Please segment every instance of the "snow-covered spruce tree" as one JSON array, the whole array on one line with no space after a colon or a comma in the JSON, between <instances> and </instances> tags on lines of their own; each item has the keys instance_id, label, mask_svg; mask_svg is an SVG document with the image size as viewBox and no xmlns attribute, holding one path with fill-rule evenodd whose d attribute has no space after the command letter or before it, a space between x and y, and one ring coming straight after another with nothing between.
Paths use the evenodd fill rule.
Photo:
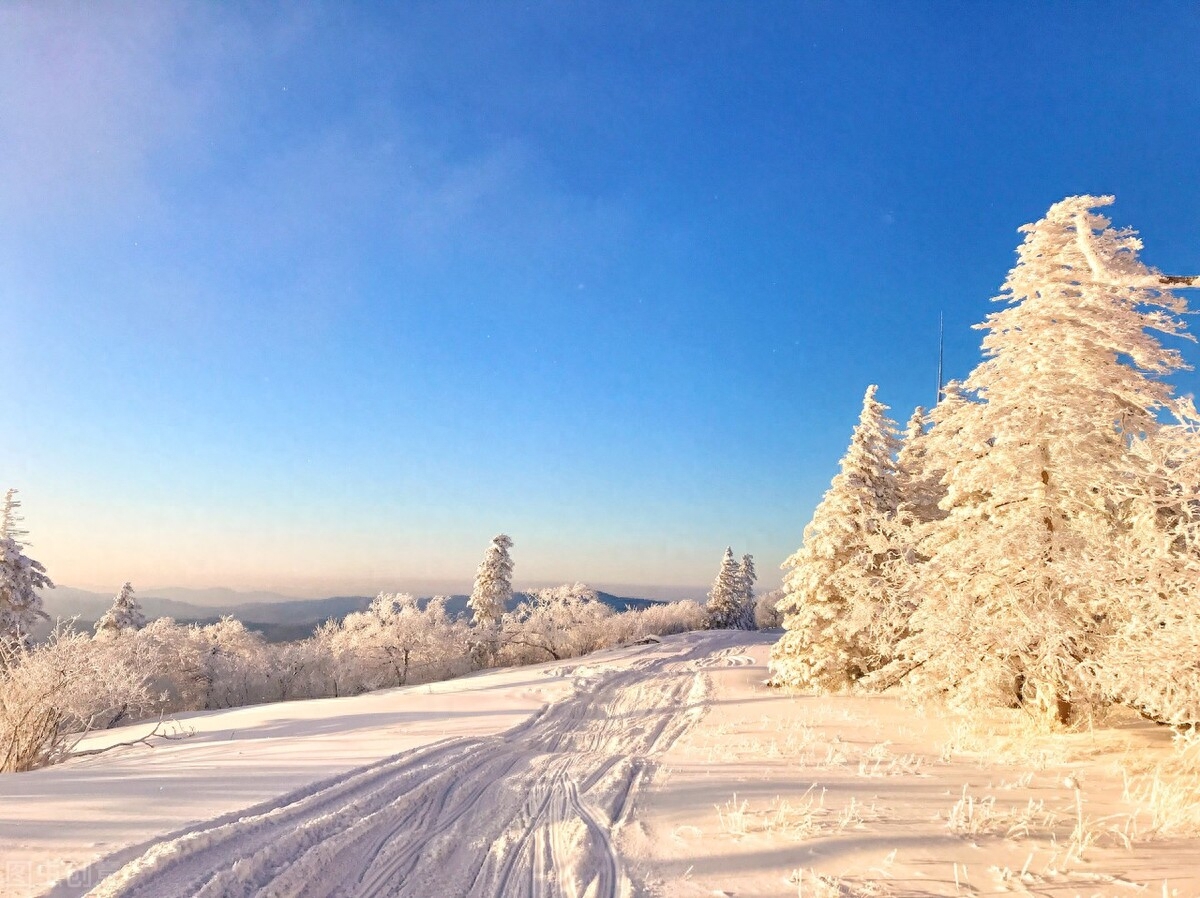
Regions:
<instances>
[{"instance_id":1,"label":"snow-covered spruce tree","mask_svg":"<svg viewBox=\"0 0 1200 898\"><path fill-rule=\"evenodd\" d=\"M95 625L96 636L114 636L124 631L139 630L147 623L141 606L134 594L134 590L130 582L126 582L114 600L113 604Z\"/></svg>"},{"instance_id":2,"label":"snow-covered spruce tree","mask_svg":"<svg viewBox=\"0 0 1200 898\"><path fill-rule=\"evenodd\" d=\"M709 593L705 607L707 629L721 629L738 628L743 616L744 581L741 566L734 556L731 547L727 547L719 572Z\"/></svg>"},{"instance_id":3,"label":"snow-covered spruce tree","mask_svg":"<svg viewBox=\"0 0 1200 898\"><path fill-rule=\"evenodd\" d=\"M1026 236L999 298L1009 305L982 323L984 360L963 384L963 393L934 426L945 467L944 519L928 525L919 550L929 560L915 568L922 602L911 620L913 632L902 648L914 672L908 681L931 692L947 692L962 707L1022 705L1050 719L1068 720L1075 703L1102 697L1092 672L1098 653L1119 627L1134 588L1144 580L1145 557L1126 553L1122 509L1148 484L1146 466L1130 449L1131 440L1159 430L1158 414L1176 403L1164 376L1184 366L1178 352L1163 347L1150 332L1180 335L1185 303L1167 290L1167 280L1138 261L1141 243L1132 231L1115 229L1092 209L1112 203L1110 197L1079 196L1055 204L1041 221L1021 228Z\"/></svg>"},{"instance_id":4,"label":"snow-covered spruce tree","mask_svg":"<svg viewBox=\"0 0 1200 898\"><path fill-rule=\"evenodd\" d=\"M938 506L944 492L941 482L943 471L936 463L936 457L931 457L930 450L931 435L927 428L930 417L923 408L918 406L908 422L896 460L896 479L899 504L899 515L906 527L938 519L945 515Z\"/></svg>"},{"instance_id":5,"label":"snow-covered spruce tree","mask_svg":"<svg viewBox=\"0 0 1200 898\"><path fill-rule=\"evenodd\" d=\"M15 499L16 491L11 489L6 494L3 516L0 520L0 641L13 642L23 641L38 620L47 618L38 589L53 588L53 584L42 565L25 554L24 531L20 529L20 518L17 511L21 503Z\"/></svg>"},{"instance_id":6,"label":"snow-covered spruce tree","mask_svg":"<svg viewBox=\"0 0 1200 898\"><path fill-rule=\"evenodd\" d=\"M499 627L507 606L513 595L512 578L514 563L509 553L513 545L512 539L504 533L493 538L478 569L468 605L472 615L473 631L470 650L474 666L485 667L491 663L499 647Z\"/></svg>"},{"instance_id":7,"label":"snow-covered spruce tree","mask_svg":"<svg viewBox=\"0 0 1200 898\"><path fill-rule=\"evenodd\" d=\"M476 626L494 625L501 619L513 594L512 579L514 564L509 552L513 545L512 539L503 533L493 538L486 552L484 559L478 568L472 592L468 602Z\"/></svg>"},{"instance_id":8,"label":"snow-covered spruce tree","mask_svg":"<svg viewBox=\"0 0 1200 898\"><path fill-rule=\"evenodd\" d=\"M771 667L774 684L828 690L843 689L890 659L882 657L876 628L883 609L892 598L891 569L897 560L889 525L899 505L893 457L898 447L895 424L886 416L887 408L875 398L877 388L873 384L866 389L860 418L840 467L804 532L803 546L784 562L786 596L778 603L786 633L772 649Z\"/></svg>"},{"instance_id":9,"label":"snow-covered spruce tree","mask_svg":"<svg viewBox=\"0 0 1200 898\"><path fill-rule=\"evenodd\" d=\"M17 543L23 547L27 545L25 538L29 533L21 527L23 519L19 511L22 503L17 499L18 491L14 488L10 488L6 491L2 515L0 519L0 534L13 538Z\"/></svg>"},{"instance_id":10,"label":"snow-covered spruce tree","mask_svg":"<svg viewBox=\"0 0 1200 898\"><path fill-rule=\"evenodd\" d=\"M739 568L741 583L741 593L740 598L741 608L736 628L746 630L756 630L754 583L758 580L752 554L743 554Z\"/></svg>"}]
</instances>

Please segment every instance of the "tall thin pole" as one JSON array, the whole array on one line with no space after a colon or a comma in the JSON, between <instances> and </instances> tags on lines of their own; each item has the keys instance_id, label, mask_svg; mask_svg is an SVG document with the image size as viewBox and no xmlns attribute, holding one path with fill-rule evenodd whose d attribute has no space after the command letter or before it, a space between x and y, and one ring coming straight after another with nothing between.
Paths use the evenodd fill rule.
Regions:
<instances>
[{"instance_id":1,"label":"tall thin pole","mask_svg":"<svg viewBox=\"0 0 1200 898\"><path fill-rule=\"evenodd\" d=\"M942 312L939 312L939 344L937 374L937 387L935 395L935 405L940 402L943 395L943 373L944 351L944 316Z\"/></svg>"}]
</instances>

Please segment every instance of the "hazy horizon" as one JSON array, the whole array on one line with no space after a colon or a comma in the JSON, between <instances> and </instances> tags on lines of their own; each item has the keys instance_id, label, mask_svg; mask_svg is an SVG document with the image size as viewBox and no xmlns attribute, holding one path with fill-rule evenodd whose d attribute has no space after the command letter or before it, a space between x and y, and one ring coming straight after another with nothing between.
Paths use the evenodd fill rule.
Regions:
<instances>
[{"instance_id":1,"label":"hazy horizon","mask_svg":"<svg viewBox=\"0 0 1200 898\"><path fill-rule=\"evenodd\" d=\"M273 588L266 586L253 587L157 585L143 588L135 585L135 595L144 598L178 598L182 595L195 594L189 601L199 604L215 604L216 593L223 593L245 602L322 599L337 596L373 596L382 592L415 594L422 597L437 595L470 595L472 583L451 581L364 581L354 583L307 589ZM702 600L710 587L701 585L691 586L607 583L586 583L591 587L605 593L622 597L659 599L671 601L685 599ZM56 583L56 589L75 590L105 596L119 592L120 586L112 588L105 584ZM517 578L513 589L520 591L560 585L559 581L523 581Z\"/></svg>"}]
</instances>

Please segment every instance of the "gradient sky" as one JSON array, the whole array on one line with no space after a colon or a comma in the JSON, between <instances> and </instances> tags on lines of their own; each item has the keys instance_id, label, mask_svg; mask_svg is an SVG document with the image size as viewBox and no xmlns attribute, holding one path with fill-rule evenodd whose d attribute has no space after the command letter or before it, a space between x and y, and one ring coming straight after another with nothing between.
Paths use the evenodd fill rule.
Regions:
<instances>
[{"instance_id":1,"label":"gradient sky","mask_svg":"<svg viewBox=\"0 0 1200 898\"><path fill-rule=\"evenodd\" d=\"M1114 222L1141 230L1147 262L1174 274L1200 272L1200 8L1193 3L558 2L361 4L9 3L0 6L0 308L4 339L0 484L20 488L36 556L59 583L95 588L221 585L307 593L468 585L491 535L512 534L518 585L578 579L618 589L711 583L725 545L756 554L764 586L772 586L835 470L869 382L902 421L935 391L938 311L945 311L947 374L961 377L978 360L979 322L1013 261L1018 228L1070 193L1115 193Z\"/></svg>"}]
</instances>

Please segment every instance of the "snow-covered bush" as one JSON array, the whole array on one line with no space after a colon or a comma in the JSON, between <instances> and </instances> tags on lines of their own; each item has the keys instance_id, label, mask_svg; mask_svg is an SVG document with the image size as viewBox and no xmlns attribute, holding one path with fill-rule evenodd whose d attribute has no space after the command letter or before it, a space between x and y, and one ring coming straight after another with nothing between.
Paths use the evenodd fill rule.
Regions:
<instances>
[{"instance_id":1,"label":"snow-covered bush","mask_svg":"<svg viewBox=\"0 0 1200 898\"><path fill-rule=\"evenodd\" d=\"M121 718L135 719L153 712L157 705L140 672L122 653L100 651L86 634L57 629L46 643L32 648L19 643L0 643L0 772L24 771L46 766L63 758L86 732L109 725Z\"/></svg>"},{"instance_id":2,"label":"snow-covered bush","mask_svg":"<svg viewBox=\"0 0 1200 898\"><path fill-rule=\"evenodd\" d=\"M781 627L783 623L783 615L778 606L779 602L783 599L786 594L783 589L775 589L758 598L754 606L755 625L757 629L769 629Z\"/></svg>"},{"instance_id":3,"label":"snow-covered bush","mask_svg":"<svg viewBox=\"0 0 1200 898\"><path fill-rule=\"evenodd\" d=\"M613 646L637 642L649 636L664 636L704 629L707 620L704 608L692 599L652 605L642 609L630 610L609 617L606 623L607 640L606 645Z\"/></svg>"},{"instance_id":4,"label":"snow-covered bush","mask_svg":"<svg viewBox=\"0 0 1200 898\"><path fill-rule=\"evenodd\" d=\"M501 632L501 664L521 664L575 657L608 645L606 623L614 612L599 600L596 591L580 583L530 591L525 600L504 617Z\"/></svg>"},{"instance_id":5,"label":"snow-covered bush","mask_svg":"<svg viewBox=\"0 0 1200 898\"><path fill-rule=\"evenodd\" d=\"M462 622L451 620L445 611L445 597L434 597L422 608L413 595L383 593L378 596L366 611L348 615L340 627L330 627L323 636L337 661L340 677L339 694L441 679L465 671L466 627Z\"/></svg>"}]
</instances>

